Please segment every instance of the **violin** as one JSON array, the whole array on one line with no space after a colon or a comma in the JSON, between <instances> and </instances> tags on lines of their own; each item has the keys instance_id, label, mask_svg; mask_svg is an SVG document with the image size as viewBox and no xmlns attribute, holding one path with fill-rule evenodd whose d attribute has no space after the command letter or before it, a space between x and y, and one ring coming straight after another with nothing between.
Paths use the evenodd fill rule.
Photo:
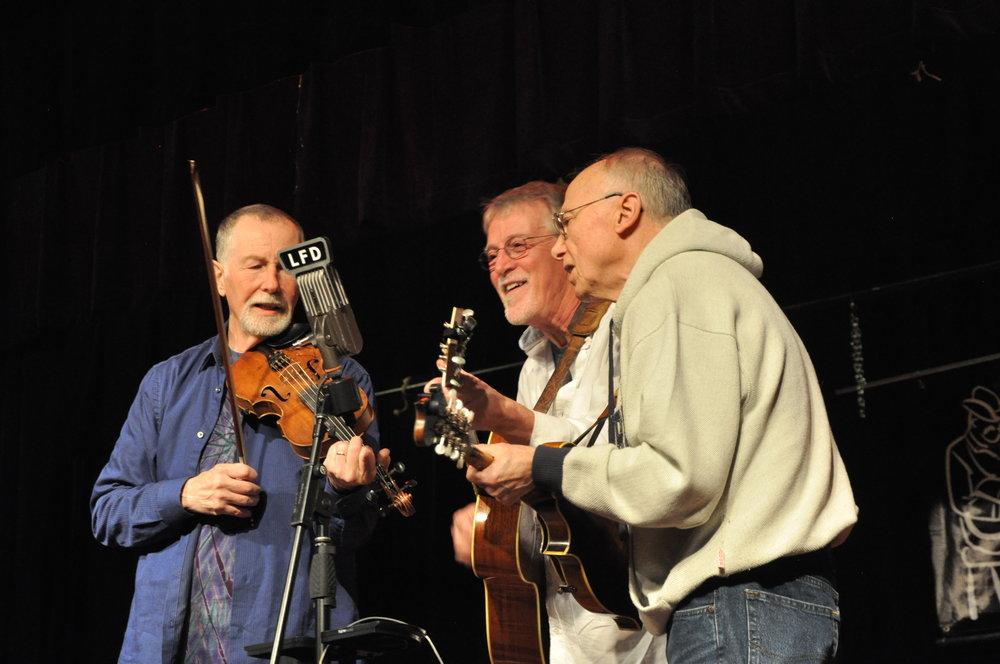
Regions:
<instances>
[{"instance_id":1,"label":"violin","mask_svg":"<svg viewBox=\"0 0 1000 664\"><path fill-rule=\"evenodd\" d=\"M303 344L280 348L262 344L242 354L233 365L233 393L240 409L259 418L273 417L297 456L309 460L316 414L317 395L330 370L325 367L320 350L315 345ZM347 440L366 431L374 419L374 411L363 389L357 387L361 406L349 416L324 415L326 434L321 442L320 457L324 457L332 443L338 440ZM398 462L388 471L376 462L376 480L388 504L407 517L416 513L409 489L416 483L408 480L400 486L395 476L405 471L404 466ZM373 489L367 497L370 502L376 502L377 496ZM378 509L383 516L388 511L381 505Z\"/></svg>"}]
</instances>

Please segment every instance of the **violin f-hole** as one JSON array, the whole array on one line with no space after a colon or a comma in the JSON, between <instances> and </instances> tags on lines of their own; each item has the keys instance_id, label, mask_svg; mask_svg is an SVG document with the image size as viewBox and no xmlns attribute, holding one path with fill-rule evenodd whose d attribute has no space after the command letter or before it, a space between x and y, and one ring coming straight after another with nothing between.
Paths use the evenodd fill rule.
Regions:
<instances>
[{"instance_id":1,"label":"violin f-hole","mask_svg":"<svg viewBox=\"0 0 1000 664\"><path fill-rule=\"evenodd\" d=\"M279 400L283 402L287 402L291 395L283 396L272 386L268 385L261 389L260 396L264 397L269 393Z\"/></svg>"},{"instance_id":2,"label":"violin f-hole","mask_svg":"<svg viewBox=\"0 0 1000 664\"><path fill-rule=\"evenodd\" d=\"M318 357L316 358L312 358L306 361L305 363L307 367L319 381L326 377L323 371L318 371L315 365L319 364L322 370L322 357Z\"/></svg>"}]
</instances>

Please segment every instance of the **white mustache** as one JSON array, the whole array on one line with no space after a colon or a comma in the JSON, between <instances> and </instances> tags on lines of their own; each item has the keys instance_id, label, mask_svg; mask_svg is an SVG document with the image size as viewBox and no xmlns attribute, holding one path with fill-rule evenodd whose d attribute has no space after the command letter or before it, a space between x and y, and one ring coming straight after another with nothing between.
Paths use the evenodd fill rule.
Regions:
<instances>
[{"instance_id":1,"label":"white mustache","mask_svg":"<svg viewBox=\"0 0 1000 664\"><path fill-rule=\"evenodd\" d=\"M272 305L278 307L283 311L287 310L287 303L284 298L274 295L268 295L264 294L264 295L257 296L248 301L246 306L250 307L261 304Z\"/></svg>"}]
</instances>

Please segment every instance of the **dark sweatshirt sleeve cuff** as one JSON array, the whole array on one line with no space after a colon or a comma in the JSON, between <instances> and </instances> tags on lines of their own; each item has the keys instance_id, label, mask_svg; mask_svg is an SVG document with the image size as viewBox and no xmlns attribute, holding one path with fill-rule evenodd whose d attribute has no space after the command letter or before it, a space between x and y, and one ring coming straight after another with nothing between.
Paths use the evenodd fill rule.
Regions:
<instances>
[{"instance_id":1,"label":"dark sweatshirt sleeve cuff","mask_svg":"<svg viewBox=\"0 0 1000 664\"><path fill-rule=\"evenodd\" d=\"M532 462L532 480L538 488L554 493L561 494L564 458L571 451L572 447L565 447L561 448L545 446L539 446L535 450Z\"/></svg>"}]
</instances>

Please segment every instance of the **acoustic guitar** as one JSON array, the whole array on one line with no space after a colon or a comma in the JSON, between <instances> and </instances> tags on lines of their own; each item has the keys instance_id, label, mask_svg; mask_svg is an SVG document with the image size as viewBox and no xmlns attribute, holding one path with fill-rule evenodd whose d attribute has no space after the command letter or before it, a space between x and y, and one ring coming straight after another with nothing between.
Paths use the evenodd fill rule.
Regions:
<instances>
[{"instance_id":1,"label":"acoustic guitar","mask_svg":"<svg viewBox=\"0 0 1000 664\"><path fill-rule=\"evenodd\" d=\"M539 556L523 549L518 530L522 510L521 505L508 506L477 490L472 553L473 572L484 582L487 644L492 664L545 664L548 645L548 624L539 584L544 583L544 569ZM489 454L473 446L478 442L471 424L473 414L457 398L455 389L461 386L461 369L465 363L465 349L475 323L472 310L455 307L445 326L441 345L442 378L441 387L424 396L417 405L418 413L414 429L414 438L418 445L433 446L436 452L451 459L461 468L467 463L478 469L486 468L493 460ZM489 441L501 440L494 433Z\"/></svg>"},{"instance_id":2,"label":"acoustic guitar","mask_svg":"<svg viewBox=\"0 0 1000 664\"><path fill-rule=\"evenodd\" d=\"M628 550L619 523L580 509L562 497L536 490L524 497L518 506L504 506L483 493L478 494L473 536L473 570L484 581L487 599L487 630L492 662L544 662L545 645L535 648L534 644L547 642L547 621L537 585L545 581L537 553L524 548L520 535L537 515L543 535L540 553L554 564L560 591L569 593L588 611L612 615L620 629L638 629L641 622L628 594ZM471 425L472 414L447 390L429 395L422 409L436 418L433 428L421 427L420 435L425 444L434 444L438 453L452 458L460 468L467 462L478 469L486 468L493 458L473 445L476 441ZM460 387L460 370L463 364L466 339L449 344L450 338L464 336L453 329L462 324L461 309L455 309L442 341L443 386ZM584 337L592 333L608 305L582 305L570 326L570 348L578 350ZM546 408L568 366L559 366L535 409ZM488 442L506 442L495 431ZM572 362L576 350L563 356L566 362ZM458 363L450 360L461 352ZM552 446L564 446L568 443L548 443Z\"/></svg>"}]
</instances>

